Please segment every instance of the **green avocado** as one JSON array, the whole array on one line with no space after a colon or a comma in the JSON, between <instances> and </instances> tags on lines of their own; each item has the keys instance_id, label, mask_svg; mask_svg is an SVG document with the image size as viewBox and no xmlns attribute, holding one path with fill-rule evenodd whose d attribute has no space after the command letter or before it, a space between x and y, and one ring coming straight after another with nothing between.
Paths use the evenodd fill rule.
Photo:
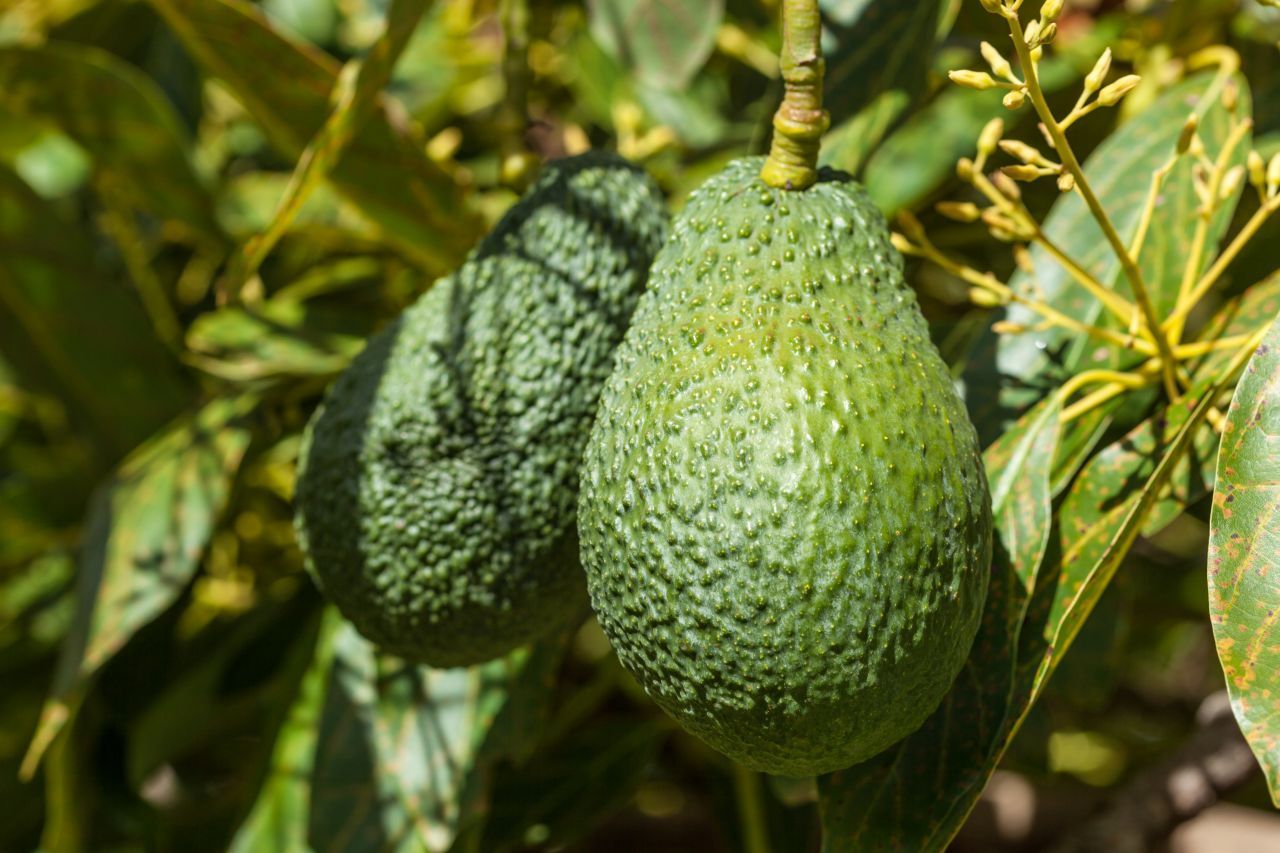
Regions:
<instances>
[{"instance_id":1,"label":"green avocado","mask_svg":"<svg viewBox=\"0 0 1280 853\"><path fill-rule=\"evenodd\" d=\"M980 621L988 580L992 525L989 495L976 434L925 324L882 216L861 187L842 174L823 169L817 184L801 192L769 188L759 178L762 158L735 161L693 194L659 255L604 392L584 459L579 508L580 547L593 607L622 662L655 701L688 730L750 769L795 776L831 772L871 757L912 732L936 709L962 666Z\"/></svg>"},{"instance_id":2,"label":"green avocado","mask_svg":"<svg viewBox=\"0 0 1280 853\"><path fill-rule=\"evenodd\" d=\"M561 627L585 610L586 599L574 527L581 457L604 381L668 224L663 198L651 179L640 169L613 155L593 153L550 163L524 198L515 205L454 274L438 282L389 327L378 333L333 386L305 433L296 499L296 525L309 568L324 593L365 637L395 655L439 667L481 663Z\"/></svg>"}]
</instances>

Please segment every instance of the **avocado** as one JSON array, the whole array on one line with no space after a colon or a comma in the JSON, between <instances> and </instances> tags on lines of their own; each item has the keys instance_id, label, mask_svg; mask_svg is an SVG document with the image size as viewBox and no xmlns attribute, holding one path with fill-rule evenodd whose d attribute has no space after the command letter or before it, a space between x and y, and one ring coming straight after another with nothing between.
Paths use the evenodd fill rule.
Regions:
<instances>
[{"instance_id":1,"label":"avocado","mask_svg":"<svg viewBox=\"0 0 1280 853\"><path fill-rule=\"evenodd\" d=\"M689 731L748 768L790 776L826 773L867 759L914 731L935 710L962 666L979 624L988 580L992 526L990 499L976 435L909 287L883 218L863 189L842 173L824 169L813 186L802 191L770 188L759 178L763 157L735 161L691 196L660 253L605 388L584 458L579 508L579 536L592 606L621 661L655 701Z\"/></svg>"},{"instance_id":2,"label":"avocado","mask_svg":"<svg viewBox=\"0 0 1280 853\"><path fill-rule=\"evenodd\" d=\"M602 385L668 224L663 197L646 173L614 155L594 153L552 162L455 273L439 281L387 328L378 333L334 384L305 431L296 496L296 526L309 569L324 593L364 636L394 655L435 666L462 666L489 660L581 617L587 608L574 524L581 457Z\"/></svg>"}]
</instances>

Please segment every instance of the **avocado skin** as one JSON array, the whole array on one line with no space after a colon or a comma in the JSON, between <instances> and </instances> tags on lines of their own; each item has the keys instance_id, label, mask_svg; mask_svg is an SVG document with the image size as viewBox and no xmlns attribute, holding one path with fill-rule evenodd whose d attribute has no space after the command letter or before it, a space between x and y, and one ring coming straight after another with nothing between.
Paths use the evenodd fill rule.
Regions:
<instances>
[{"instance_id":1,"label":"avocado skin","mask_svg":"<svg viewBox=\"0 0 1280 853\"><path fill-rule=\"evenodd\" d=\"M296 498L296 526L309 569L324 593L365 637L396 656L440 667L470 665L496 657L580 618L587 605L574 528L581 456L603 383L668 224L663 197L645 172L613 155L594 153L553 162L454 274L439 281L368 345L334 384L305 432Z\"/></svg>"},{"instance_id":2,"label":"avocado skin","mask_svg":"<svg viewBox=\"0 0 1280 853\"><path fill-rule=\"evenodd\" d=\"M917 729L937 707L964 663L981 617L989 574L992 522L988 490L975 430L927 329L882 216L862 189L843 174L823 169L818 185L798 193L769 188L758 179L762 158L735 161L691 196L659 256L605 388L584 460L579 510L581 552L593 608L621 661L659 705L695 736L749 768L793 777L831 772L870 758Z\"/></svg>"}]
</instances>

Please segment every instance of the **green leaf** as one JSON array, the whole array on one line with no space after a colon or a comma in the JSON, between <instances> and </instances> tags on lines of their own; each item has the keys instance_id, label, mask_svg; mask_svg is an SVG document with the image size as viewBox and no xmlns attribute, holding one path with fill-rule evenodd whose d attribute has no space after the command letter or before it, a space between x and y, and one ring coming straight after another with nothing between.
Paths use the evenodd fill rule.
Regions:
<instances>
[{"instance_id":1,"label":"green leaf","mask_svg":"<svg viewBox=\"0 0 1280 853\"><path fill-rule=\"evenodd\" d=\"M869 104L826 136L821 149L821 163L853 174L860 174L880 143L894 124L910 105L912 97L905 91L895 89L882 93ZM866 175L868 179L873 172L868 168Z\"/></svg>"},{"instance_id":2,"label":"green leaf","mask_svg":"<svg viewBox=\"0 0 1280 853\"><path fill-rule=\"evenodd\" d=\"M1199 429L1188 456L1175 467L1168 490L1162 495L1144 529L1144 535L1153 535L1166 527L1189 506L1209 494L1214 488L1220 442L1218 432L1209 424L1204 424ZM1280 311L1280 272L1250 288L1237 300L1224 309L1212 325L1212 330L1201 335L1200 340L1214 340L1252 334L1265 327ZM1232 356L1231 350L1219 350L1206 357L1194 370L1194 378L1208 380L1219 375Z\"/></svg>"},{"instance_id":3,"label":"green leaf","mask_svg":"<svg viewBox=\"0 0 1280 853\"><path fill-rule=\"evenodd\" d=\"M1228 79L1208 71L1194 76L1166 90L1152 105L1129 120L1096 149L1085 165L1085 173L1122 239L1129 243L1136 233L1153 174L1170 159L1189 112L1201 114L1201 132L1209 157L1214 157L1222 147L1227 131L1226 113L1219 96ZM995 361L998 381L973 382L977 406L993 406L1013 417L1077 370L1096 351L1092 341L1074 332L1055 328L1013 336L999 336ZM1169 293L1176 293L1181 273L1178 257L1187 257L1197 219L1182 204L1190 179L1190 169L1180 165L1165 184L1164 195L1180 202L1159 207L1140 261L1150 290L1164 303ZM1078 193L1063 195L1054 206L1044 225L1045 234L1098 279L1128 297L1131 293L1116 256ZM1038 244L1030 248L1035 274L1018 271L1010 281L1012 289L1033 288L1043 302L1084 323L1098 323L1102 318L1103 306ZM1008 309L1008 319L1034 327L1040 318L1016 304ZM1215 220L1209 243L1214 246L1227 225L1227 217ZM1247 110L1247 98L1241 97L1241 110Z\"/></svg>"},{"instance_id":4,"label":"green leaf","mask_svg":"<svg viewBox=\"0 0 1280 853\"><path fill-rule=\"evenodd\" d=\"M552 681L563 652L563 644L544 643L481 666L464 669L432 670L382 655L346 623L338 633L314 766L309 837L316 849L446 850L468 823L479 818L487 804L488 775L493 762L502 757L526 754L534 745L551 698Z\"/></svg>"},{"instance_id":5,"label":"green leaf","mask_svg":"<svg viewBox=\"0 0 1280 853\"><path fill-rule=\"evenodd\" d=\"M114 461L177 414L190 397L174 358L159 342L145 312L133 294L113 281L104 281L92 263L96 248L90 236L35 194L15 174L0 168L0 279L0 350L21 384L54 394L68 409L77 427L104 447L106 462Z\"/></svg>"},{"instance_id":6,"label":"green leaf","mask_svg":"<svg viewBox=\"0 0 1280 853\"><path fill-rule=\"evenodd\" d=\"M1264 770L1274 805L1280 806L1280 718L1275 675L1280 668L1280 642L1277 638L1277 622L1280 618L1280 374L1280 324L1275 322L1245 370L1227 415L1227 424L1218 460L1217 477L1210 522L1210 545L1208 567L1210 613L1219 659L1224 671L1233 711L1241 729Z\"/></svg>"},{"instance_id":7,"label":"green leaf","mask_svg":"<svg viewBox=\"0 0 1280 853\"><path fill-rule=\"evenodd\" d=\"M230 292L238 293L298 217L307 199L332 171L349 147L356 132L377 109L382 92L390 80L393 69L426 10L435 0L393 0L387 12L384 30L365 57L351 60L341 69L331 99L335 105L320 129L303 150L269 224L244 245L232 259Z\"/></svg>"},{"instance_id":8,"label":"green leaf","mask_svg":"<svg viewBox=\"0 0 1280 853\"><path fill-rule=\"evenodd\" d=\"M193 323L187 337L188 362L206 372L230 381L243 382L297 376L329 375L339 373L364 345L364 337L341 333L339 323L345 317L330 317L328 323L319 322L304 303L283 299L273 299L256 305L224 309L202 315Z\"/></svg>"},{"instance_id":9,"label":"green leaf","mask_svg":"<svg viewBox=\"0 0 1280 853\"><path fill-rule=\"evenodd\" d=\"M1071 499L1064 505L1060 517L1067 523L1087 527L1100 508L1119 502L1121 496L1130 494L1137 483L1145 482L1154 471L1161 452L1180 428L1189 410L1183 405L1156 413L1099 453L1081 475ZM1161 492L1143 527L1144 535L1153 535L1167 526L1191 504L1208 494L1212 488L1219 443L1218 434L1209 423L1203 423L1197 428L1186 454L1176 462L1167 485ZM1272 278L1249 289L1239 301L1230 305L1200 339L1211 340L1250 334L1265 326L1280 310L1280 273ZM1232 350L1220 350L1203 359L1193 373L1198 389L1205 389L1215 383L1233 355Z\"/></svg>"},{"instance_id":10,"label":"green leaf","mask_svg":"<svg viewBox=\"0 0 1280 853\"><path fill-rule=\"evenodd\" d=\"M311 780L327 681L332 663L334 639L343 622L335 609L328 608L324 614L314 654L284 721L276 735L268 770L251 811L237 832L230 846L231 853L253 853L264 850L298 853L309 850L306 833L310 808Z\"/></svg>"},{"instance_id":11,"label":"green leaf","mask_svg":"<svg viewBox=\"0 0 1280 853\"><path fill-rule=\"evenodd\" d=\"M601 820L627 803L648 773L668 728L659 720L606 721L575 730L560 749L547 754L539 753L521 767L504 766L497 772L493 787L491 811L485 823L479 849L493 851L541 846L560 847L574 844Z\"/></svg>"},{"instance_id":12,"label":"green leaf","mask_svg":"<svg viewBox=\"0 0 1280 853\"><path fill-rule=\"evenodd\" d=\"M1050 474L1060 431L1058 406L1048 401L1029 413L984 455L992 494L997 540L988 595L982 621L969 658L941 706L918 731L875 760L819 779L825 850L829 853L880 849L941 850L965 820L995 766L1016 721L1014 650L1036 578L1050 540Z\"/></svg>"},{"instance_id":13,"label":"green leaf","mask_svg":"<svg viewBox=\"0 0 1280 853\"><path fill-rule=\"evenodd\" d=\"M695 3L677 2L670 0L588 0L591 32L600 45L626 67L632 69L642 83L668 89L676 89L686 86L705 63L715 45L716 34L724 16L724 0L701 0Z\"/></svg>"},{"instance_id":14,"label":"green leaf","mask_svg":"<svg viewBox=\"0 0 1280 853\"><path fill-rule=\"evenodd\" d=\"M834 126L853 116L885 92L898 89L913 97L923 89L940 21L947 5L943 0L870 0L852 3L847 0L821 0L820 5L824 14L825 102Z\"/></svg>"},{"instance_id":15,"label":"green leaf","mask_svg":"<svg viewBox=\"0 0 1280 853\"><path fill-rule=\"evenodd\" d=\"M191 143L175 112L157 85L138 70L105 51L82 45L49 43L35 48L12 46L0 49L0 111L50 122L92 156L99 180L107 181L131 205L169 223L182 226L194 239L217 245L226 241L214 217L211 195L198 178L188 157Z\"/></svg>"},{"instance_id":16,"label":"green leaf","mask_svg":"<svg viewBox=\"0 0 1280 853\"><path fill-rule=\"evenodd\" d=\"M1058 514L1059 541L1054 562L1044 568L1028 616L1035 623L1024 630L1018 656L1027 707L1042 693L1045 685L1159 503L1166 488L1192 448L1197 434L1219 396L1230 388L1240 364L1235 362L1197 380L1182 399L1169 407L1160 422L1161 434L1149 447L1138 449L1145 462L1136 470L1128 470L1133 457L1123 445L1113 446L1094 458L1075 481ZM1124 473L1124 483L1117 482L1117 473Z\"/></svg>"},{"instance_id":17,"label":"green leaf","mask_svg":"<svg viewBox=\"0 0 1280 853\"><path fill-rule=\"evenodd\" d=\"M44 750L68 719L87 681L139 630L172 604L192 580L212 531L228 500L231 484L251 438L241 419L255 404L251 397L214 401L192 416L184 417L129 456L95 497L87 518L76 590L77 608L39 725L24 764L24 772L31 773Z\"/></svg>"},{"instance_id":18,"label":"green leaf","mask_svg":"<svg viewBox=\"0 0 1280 853\"><path fill-rule=\"evenodd\" d=\"M330 96L337 83L339 67L330 57L271 28L256 8L240 0L149 0L207 72L222 79L272 141L284 154L297 159L330 115ZM423 144L390 100L382 98L374 115L357 132L328 176L335 186L383 229L402 251L435 273L457 267L477 235L479 226L456 182L426 157Z\"/></svg>"}]
</instances>

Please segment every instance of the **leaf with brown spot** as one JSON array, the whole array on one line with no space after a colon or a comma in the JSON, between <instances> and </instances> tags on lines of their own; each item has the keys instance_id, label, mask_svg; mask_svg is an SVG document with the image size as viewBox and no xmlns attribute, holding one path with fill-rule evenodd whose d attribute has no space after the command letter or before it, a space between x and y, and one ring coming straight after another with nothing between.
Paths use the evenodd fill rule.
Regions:
<instances>
[{"instance_id":1,"label":"leaf with brown spot","mask_svg":"<svg viewBox=\"0 0 1280 853\"><path fill-rule=\"evenodd\" d=\"M1280 551L1280 322L1275 322L1249 364L1232 400L1220 449L1210 525L1208 580L1210 615L1218 651L1236 719L1266 775L1273 802L1280 808L1280 687Z\"/></svg>"}]
</instances>

